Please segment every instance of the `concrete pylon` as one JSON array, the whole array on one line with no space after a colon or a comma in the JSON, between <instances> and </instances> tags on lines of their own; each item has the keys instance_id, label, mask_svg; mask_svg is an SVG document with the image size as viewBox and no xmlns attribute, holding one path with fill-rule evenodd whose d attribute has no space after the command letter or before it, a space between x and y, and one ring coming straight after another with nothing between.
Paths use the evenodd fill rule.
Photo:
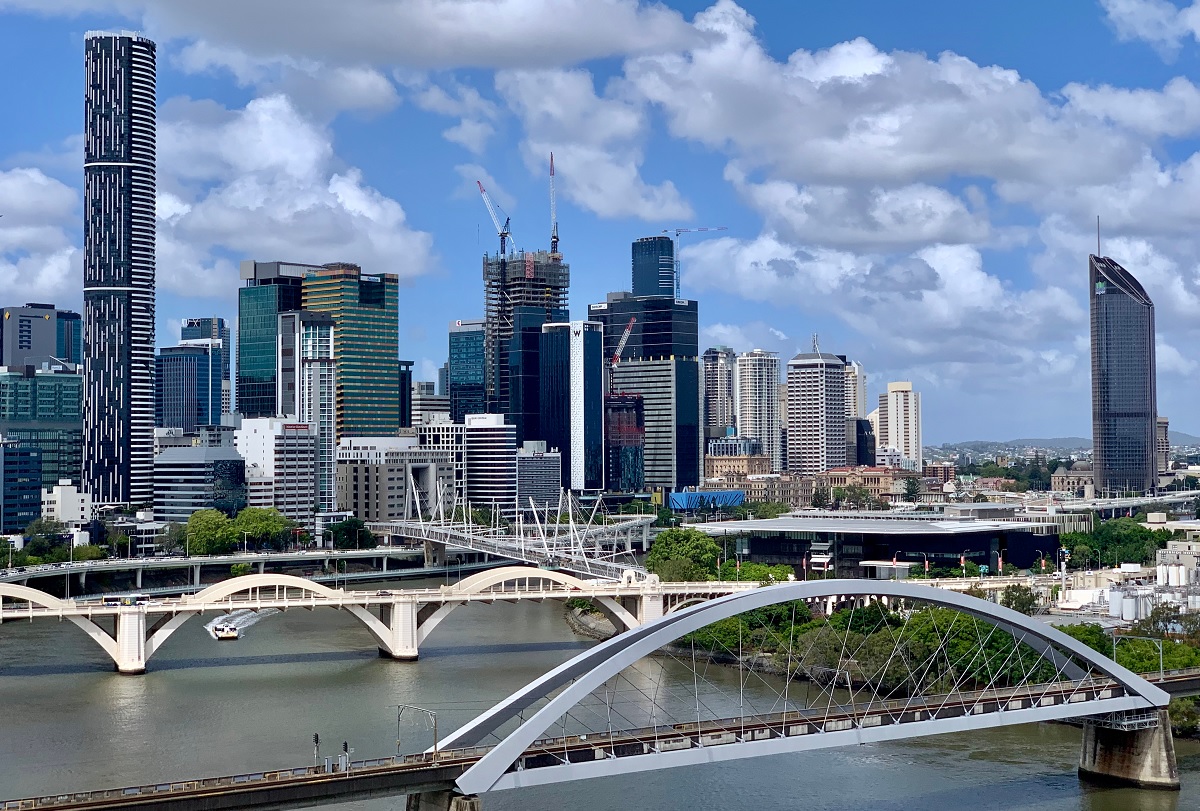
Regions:
<instances>
[{"instance_id":1,"label":"concrete pylon","mask_svg":"<svg viewBox=\"0 0 1200 811\"><path fill-rule=\"evenodd\" d=\"M1144 788L1180 790L1180 781L1169 715L1166 709L1159 709L1157 726L1148 729L1124 730L1089 722L1085 723L1078 773L1082 778L1103 783L1132 785Z\"/></svg>"},{"instance_id":2,"label":"concrete pylon","mask_svg":"<svg viewBox=\"0 0 1200 811\"><path fill-rule=\"evenodd\" d=\"M389 604L385 604L380 607L380 619L388 629L388 648L379 647L380 653L395 659L405 661L416 661L419 655L418 644L419 605L414 601L401 599Z\"/></svg>"},{"instance_id":3,"label":"concrete pylon","mask_svg":"<svg viewBox=\"0 0 1200 811\"><path fill-rule=\"evenodd\" d=\"M146 614L143 606L128 606L122 608L116 618L116 669L120 674L144 674L146 669Z\"/></svg>"},{"instance_id":4,"label":"concrete pylon","mask_svg":"<svg viewBox=\"0 0 1200 811\"><path fill-rule=\"evenodd\" d=\"M406 806L406 811L482 811L482 799L476 795L462 795L449 790L407 795Z\"/></svg>"}]
</instances>

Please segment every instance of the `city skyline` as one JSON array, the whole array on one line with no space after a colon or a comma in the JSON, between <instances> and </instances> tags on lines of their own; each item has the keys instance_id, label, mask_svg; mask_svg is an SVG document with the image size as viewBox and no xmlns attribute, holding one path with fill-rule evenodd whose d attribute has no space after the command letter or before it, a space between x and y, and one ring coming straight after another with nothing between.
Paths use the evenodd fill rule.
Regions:
<instances>
[{"instance_id":1,"label":"city skyline","mask_svg":"<svg viewBox=\"0 0 1200 811\"><path fill-rule=\"evenodd\" d=\"M401 354L416 361L416 378L431 379L445 358L445 322L482 317L481 307L456 295L476 283L480 255L495 248L490 222L473 184L480 179L510 215L519 248L549 247L548 158L555 151L563 259L575 265L571 318L627 279L629 242L680 227L729 226L723 234L682 235L682 296L702 302L701 347L762 348L788 358L819 331L827 348L866 364L872 403L888 380L911 380L926 396L927 440L1088 433L1087 289L1078 259L1094 247L1094 215L1102 215L1104 252L1138 275L1159 308L1160 411L1186 416L1195 361L1185 353L1195 336L1187 315L1200 299L1186 270L1197 247L1184 201L1192 181L1181 169L1193 151L1198 103L1186 75L1198 53L1182 17L1139 28L1139 2L1048 11L1037 31L999 25L1016 14L983 9L969 19L930 13L921 31L865 1L811 13L800 33L790 12L757 2L659 8L624 4L583 44L576 11L538 24L569 32L541 53L520 56L513 48L470 48L484 34L471 26L407 53L330 22L332 42L370 41L369 49L328 48L298 22L264 43L220 23L219 9L186 13L135 2L125 17L100 2L75 17L56 16L57 6L23 1L6 5L3 59L40 68L28 87L10 89L12 102L40 111L23 130L0 137L0 268L11 271L13 304L37 300L79 310L78 42L86 28L138 28L160 41L159 344L169 343L182 319L211 313L234 323L238 260L348 262L400 275L409 313L400 326ZM849 134L876 119L852 106L817 133L796 122L802 106L829 111L839 86L869 86L887 114L910 104L941 146L931 152L904 123L869 150ZM769 88L781 126L806 134L784 145L738 124L766 112L748 87ZM960 114L987 121L999 140L972 141L954 125ZM1079 72L1085 45L1101 44L1121 58ZM719 44L758 57L745 75L734 72ZM1036 412L1012 398L1018 381L1043 393ZM941 89L961 100L959 114L936 106ZM528 33L488 32L496 42L527 42ZM985 42L971 35L991 22L1004 33ZM710 99L685 91L717 76ZM1037 149L1021 148L1030 132L1041 132ZM607 87L612 79L629 89L626 97ZM655 78L676 93L655 95ZM410 149L391 148L401 131ZM1179 415L1175 428L1198 431Z\"/></svg>"}]
</instances>

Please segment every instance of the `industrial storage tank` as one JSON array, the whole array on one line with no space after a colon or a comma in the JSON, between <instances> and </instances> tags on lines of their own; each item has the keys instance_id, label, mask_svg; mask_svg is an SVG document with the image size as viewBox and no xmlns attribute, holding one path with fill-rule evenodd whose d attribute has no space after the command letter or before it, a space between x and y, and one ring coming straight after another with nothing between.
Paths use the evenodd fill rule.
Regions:
<instances>
[{"instance_id":1,"label":"industrial storage tank","mask_svg":"<svg viewBox=\"0 0 1200 811\"><path fill-rule=\"evenodd\" d=\"M1122 606L1123 596L1121 592L1114 588L1110 588L1108 594L1109 612L1109 616L1115 618L1121 618L1122 614Z\"/></svg>"},{"instance_id":2,"label":"industrial storage tank","mask_svg":"<svg viewBox=\"0 0 1200 811\"><path fill-rule=\"evenodd\" d=\"M1137 619L1137 598L1129 594L1125 594L1122 600L1122 612L1121 616L1124 621L1133 621Z\"/></svg>"},{"instance_id":3,"label":"industrial storage tank","mask_svg":"<svg viewBox=\"0 0 1200 811\"><path fill-rule=\"evenodd\" d=\"M1156 581L1158 586L1168 586L1168 581L1167 566L1164 564L1157 564L1157 577Z\"/></svg>"},{"instance_id":4,"label":"industrial storage tank","mask_svg":"<svg viewBox=\"0 0 1200 811\"><path fill-rule=\"evenodd\" d=\"M1180 567L1173 565L1168 565L1168 586L1175 587L1180 585Z\"/></svg>"}]
</instances>

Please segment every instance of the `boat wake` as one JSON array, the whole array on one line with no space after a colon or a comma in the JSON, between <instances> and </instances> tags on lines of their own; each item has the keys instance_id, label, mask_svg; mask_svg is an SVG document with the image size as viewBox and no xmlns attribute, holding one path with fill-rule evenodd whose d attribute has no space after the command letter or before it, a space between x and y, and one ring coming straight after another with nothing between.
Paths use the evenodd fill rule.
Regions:
<instances>
[{"instance_id":1,"label":"boat wake","mask_svg":"<svg viewBox=\"0 0 1200 811\"><path fill-rule=\"evenodd\" d=\"M272 615L280 613L279 609L268 608L257 611L252 611L248 609L241 609L225 615L219 615L205 625L205 629L213 639L217 639L215 629L218 625L227 625L232 626L240 632L262 620Z\"/></svg>"}]
</instances>

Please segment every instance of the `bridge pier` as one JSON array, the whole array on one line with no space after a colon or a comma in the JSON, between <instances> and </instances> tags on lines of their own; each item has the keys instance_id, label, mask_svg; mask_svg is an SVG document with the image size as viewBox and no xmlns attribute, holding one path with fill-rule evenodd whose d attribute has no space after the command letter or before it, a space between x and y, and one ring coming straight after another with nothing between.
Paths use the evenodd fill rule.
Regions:
<instances>
[{"instance_id":1,"label":"bridge pier","mask_svg":"<svg viewBox=\"0 0 1200 811\"><path fill-rule=\"evenodd\" d=\"M201 582L200 571L201 567L198 565L191 567L191 585L192 585L198 588Z\"/></svg>"},{"instance_id":2,"label":"bridge pier","mask_svg":"<svg viewBox=\"0 0 1200 811\"><path fill-rule=\"evenodd\" d=\"M133 675L146 673L146 615L141 606L130 606L122 609L116 618L116 668L119 673Z\"/></svg>"},{"instance_id":3,"label":"bridge pier","mask_svg":"<svg viewBox=\"0 0 1200 811\"><path fill-rule=\"evenodd\" d=\"M1078 770L1080 777L1097 782L1131 785L1143 788L1180 790L1180 781L1168 711L1164 708L1157 711L1157 725L1151 728L1135 729L1123 729L1090 720L1085 722L1082 746Z\"/></svg>"},{"instance_id":4,"label":"bridge pier","mask_svg":"<svg viewBox=\"0 0 1200 811\"><path fill-rule=\"evenodd\" d=\"M135 587L140 590L143 586L143 567L138 567L135 571Z\"/></svg>"},{"instance_id":5,"label":"bridge pier","mask_svg":"<svg viewBox=\"0 0 1200 811\"><path fill-rule=\"evenodd\" d=\"M482 799L475 795L462 795L449 790L407 795L405 811L482 811Z\"/></svg>"},{"instance_id":6,"label":"bridge pier","mask_svg":"<svg viewBox=\"0 0 1200 811\"><path fill-rule=\"evenodd\" d=\"M389 630L388 648L379 647L380 654L400 661L416 661L419 657L418 644L419 610L420 606L412 600L400 600L380 606L380 619Z\"/></svg>"},{"instance_id":7,"label":"bridge pier","mask_svg":"<svg viewBox=\"0 0 1200 811\"><path fill-rule=\"evenodd\" d=\"M424 567L429 568L440 567L444 565L446 556L445 551L445 544L434 540L424 539Z\"/></svg>"}]
</instances>

